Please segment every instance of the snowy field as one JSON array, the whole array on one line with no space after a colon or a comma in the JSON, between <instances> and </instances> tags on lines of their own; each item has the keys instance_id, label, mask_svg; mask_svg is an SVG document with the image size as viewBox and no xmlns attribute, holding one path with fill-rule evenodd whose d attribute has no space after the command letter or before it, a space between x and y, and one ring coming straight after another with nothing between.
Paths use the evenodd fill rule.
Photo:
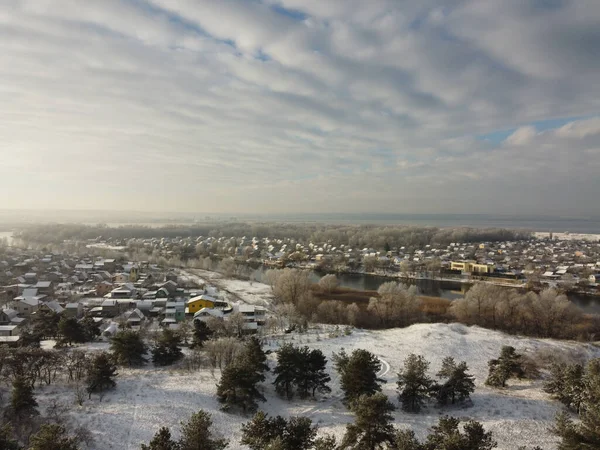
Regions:
<instances>
[{"instance_id":1,"label":"snowy field","mask_svg":"<svg viewBox=\"0 0 600 450\"><path fill-rule=\"evenodd\" d=\"M241 280L224 278L221 273L197 269L189 269L185 271L181 271L179 275L182 280L188 280L200 284L206 283L217 287L230 296L229 300L233 303L239 302L264 306L269 306L272 295L270 286L257 282L252 282L245 280Z\"/></svg>"},{"instance_id":2,"label":"snowy field","mask_svg":"<svg viewBox=\"0 0 600 450\"><path fill-rule=\"evenodd\" d=\"M583 240L595 242L600 241L600 234L593 234L571 233L552 233L553 239L558 240L575 240L579 241ZM537 238L542 239L549 238L550 234L549 232L535 232L534 235Z\"/></svg>"},{"instance_id":3,"label":"snowy field","mask_svg":"<svg viewBox=\"0 0 600 450\"><path fill-rule=\"evenodd\" d=\"M541 349L553 353L564 352L581 354L587 357L599 357L600 352L595 346L568 342L513 337L485 329L454 324L419 324L407 328L378 331L354 330L351 335L331 337L331 327L317 327L302 335L286 335L267 338L267 347L275 351L285 340L321 349L330 361L329 370L332 377L332 393L318 401L284 400L275 395L271 375L261 387L268 402L260 404L260 408L272 415L303 415L311 418L322 431L342 437L345 425L354 419L342 404L338 378L331 364L332 352L364 348L376 354L382 362L381 378L386 380L383 391L399 407L395 392L397 373L408 353L423 354L431 363L430 376L438 370L444 357L451 356L458 361L466 360L477 384L472 407L440 409L432 405L420 414L411 414L395 411L395 423L398 428L412 427L422 439L430 426L436 423L442 413L481 421L487 429L492 431L500 449L516 449L521 445L539 445L547 450L556 448L555 440L547 430L560 406L541 391L541 382L511 381L507 390L493 390L484 386L488 360L497 356L502 345L514 345L518 350L528 353ZM71 413L72 420L89 426L95 438L94 449L139 449L140 443L149 441L160 426L169 426L177 436L179 423L201 408L212 413L217 432L230 439L230 450L240 449L240 426L250 418L221 412L215 394L220 371L201 370L193 373L153 367L150 363L143 369L120 369L116 390L107 392L101 400L96 395L81 407L73 406ZM42 408L53 398L73 405L74 392L64 387L49 386L36 390ZM95 342L89 349L100 350L108 344ZM274 368L276 356L271 353L269 364Z\"/></svg>"}]
</instances>

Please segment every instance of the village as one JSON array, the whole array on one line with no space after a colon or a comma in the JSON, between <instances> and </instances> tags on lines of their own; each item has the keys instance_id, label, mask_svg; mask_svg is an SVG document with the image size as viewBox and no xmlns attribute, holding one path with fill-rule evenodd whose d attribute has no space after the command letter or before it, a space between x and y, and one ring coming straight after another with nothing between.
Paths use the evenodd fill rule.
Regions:
<instances>
[{"instance_id":1,"label":"village","mask_svg":"<svg viewBox=\"0 0 600 450\"><path fill-rule=\"evenodd\" d=\"M228 270L229 274L249 277L254 269L260 266L277 268L290 267L315 270L321 273L365 273L393 277L420 279L447 279L467 282L484 280L523 287L556 286L593 295L597 294L600 280L600 239L595 235L570 236L566 234L538 233L530 239L465 243L457 242L393 247L384 241L378 248L353 246L328 241L306 242L291 238L280 239L265 237L186 237L115 240L99 238L87 243L88 247L126 251L137 259L163 258L163 262L170 260L180 264L198 259L197 264L207 270L219 270L223 260L231 259L237 264Z\"/></svg>"},{"instance_id":2,"label":"village","mask_svg":"<svg viewBox=\"0 0 600 450\"><path fill-rule=\"evenodd\" d=\"M215 286L194 278L182 277L175 270L148 263L134 263L101 258L74 258L59 254L42 254L29 250L10 248L2 254L0 277L2 284L0 288L0 343L15 346L20 346L21 331L28 328L33 319L44 313L76 319L91 317L98 326L103 338L109 338L122 328L138 329L143 326L177 329L183 323L189 323L193 320L231 320L244 333L255 333L265 324L266 310L263 306L240 303L237 299L230 296Z\"/></svg>"}]
</instances>

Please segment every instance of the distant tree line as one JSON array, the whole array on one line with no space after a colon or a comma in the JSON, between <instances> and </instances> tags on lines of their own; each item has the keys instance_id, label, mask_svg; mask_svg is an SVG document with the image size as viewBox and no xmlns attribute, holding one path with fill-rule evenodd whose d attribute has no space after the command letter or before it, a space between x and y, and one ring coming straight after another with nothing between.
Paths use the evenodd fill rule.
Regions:
<instances>
[{"instance_id":1,"label":"distant tree line","mask_svg":"<svg viewBox=\"0 0 600 450\"><path fill-rule=\"evenodd\" d=\"M288 223L211 223L180 226L171 225L160 227L136 226L109 227L102 225L54 224L39 224L26 226L16 235L25 241L40 244L61 243L66 240L88 240L100 237L104 239L160 238L233 237L250 237L280 239L291 239L301 242L329 243L334 246L344 245L354 248L371 248L383 250L395 247L422 247L435 244L446 245L452 242L468 243L472 242L493 241L522 240L532 238L529 232L497 228L479 229L465 227L445 228L393 225L387 226L371 225L292 224Z\"/></svg>"}]
</instances>

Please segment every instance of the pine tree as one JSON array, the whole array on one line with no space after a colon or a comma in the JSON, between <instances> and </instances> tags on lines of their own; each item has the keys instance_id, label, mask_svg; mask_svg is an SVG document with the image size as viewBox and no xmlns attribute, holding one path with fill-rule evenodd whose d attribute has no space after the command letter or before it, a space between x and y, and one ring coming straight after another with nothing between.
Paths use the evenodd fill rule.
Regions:
<instances>
[{"instance_id":1,"label":"pine tree","mask_svg":"<svg viewBox=\"0 0 600 450\"><path fill-rule=\"evenodd\" d=\"M544 391L550 394L559 401L569 408L573 409L578 413L582 402L585 390L584 379L584 367L580 364L566 365L568 364L552 364L550 371L550 375L548 379L544 384Z\"/></svg>"},{"instance_id":2,"label":"pine tree","mask_svg":"<svg viewBox=\"0 0 600 450\"><path fill-rule=\"evenodd\" d=\"M16 440L12 440L12 429L10 425L6 424L0 428L0 449L5 450L20 450L21 448Z\"/></svg>"},{"instance_id":3,"label":"pine tree","mask_svg":"<svg viewBox=\"0 0 600 450\"><path fill-rule=\"evenodd\" d=\"M361 349L356 349L349 357L343 349L340 354L334 355L334 360L336 369L340 375L340 383L345 395L345 402L350 405L355 399L364 394L371 395L382 390L380 384L385 381L380 379L376 376L381 369L381 364L378 358L368 351Z\"/></svg>"},{"instance_id":4,"label":"pine tree","mask_svg":"<svg viewBox=\"0 0 600 450\"><path fill-rule=\"evenodd\" d=\"M394 408L385 395L381 393L376 393L370 396L364 394L357 398L353 402L352 409L356 416L355 423L347 425L345 434L340 447L341 449L354 450L373 450L380 449L384 443L392 445L394 441L396 432L392 424L393 420L392 412Z\"/></svg>"},{"instance_id":5,"label":"pine tree","mask_svg":"<svg viewBox=\"0 0 600 450\"><path fill-rule=\"evenodd\" d=\"M94 319L90 316L85 316L80 322L81 326L83 330L84 337L86 342L90 342L94 340L101 335L101 331L98 323L94 321Z\"/></svg>"},{"instance_id":6,"label":"pine tree","mask_svg":"<svg viewBox=\"0 0 600 450\"><path fill-rule=\"evenodd\" d=\"M73 343L80 343L85 342L86 339L83 327L81 325L76 318L63 316L60 320L58 326L59 342L62 344L68 344L69 346Z\"/></svg>"},{"instance_id":7,"label":"pine tree","mask_svg":"<svg viewBox=\"0 0 600 450\"><path fill-rule=\"evenodd\" d=\"M123 330L116 333L111 340L110 348L114 355L118 364L130 366L138 366L144 364L147 360L144 358L147 348L138 332L131 330Z\"/></svg>"},{"instance_id":8,"label":"pine tree","mask_svg":"<svg viewBox=\"0 0 600 450\"><path fill-rule=\"evenodd\" d=\"M86 380L89 398L91 398L92 393L102 392L115 387L116 383L113 378L118 375L116 372L116 367L111 356L107 352L102 352L95 355L94 356L89 367Z\"/></svg>"},{"instance_id":9,"label":"pine tree","mask_svg":"<svg viewBox=\"0 0 600 450\"><path fill-rule=\"evenodd\" d=\"M582 394L582 400L579 409L579 422L576 423L570 419L566 413L562 413L558 415L552 431L562 439L559 445L559 450L592 449L600 448L600 358L589 361L583 379L584 390Z\"/></svg>"},{"instance_id":10,"label":"pine tree","mask_svg":"<svg viewBox=\"0 0 600 450\"><path fill-rule=\"evenodd\" d=\"M424 450L424 446L419 442L413 430L401 430L396 433L393 446L390 447L390 449L397 450Z\"/></svg>"},{"instance_id":11,"label":"pine tree","mask_svg":"<svg viewBox=\"0 0 600 450\"><path fill-rule=\"evenodd\" d=\"M64 426L56 424L43 424L37 434L36 434L31 437L29 450L79 450L76 439L68 434Z\"/></svg>"},{"instance_id":12,"label":"pine tree","mask_svg":"<svg viewBox=\"0 0 600 450\"><path fill-rule=\"evenodd\" d=\"M269 368L267 362L267 357L258 338L252 336L246 343L243 351L241 356L250 367L254 368L255 372L262 374L269 371ZM264 375L263 378L261 381L264 381Z\"/></svg>"},{"instance_id":13,"label":"pine tree","mask_svg":"<svg viewBox=\"0 0 600 450\"><path fill-rule=\"evenodd\" d=\"M242 436L241 443L248 446L252 450L261 450L267 448L272 441L276 438L283 435L287 422L285 419L280 416L272 418L262 411L258 411L249 422L242 425Z\"/></svg>"},{"instance_id":14,"label":"pine tree","mask_svg":"<svg viewBox=\"0 0 600 450\"><path fill-rule=\"evenodd\" d=\"M258 374L253 368L241 361L236 361L228 366L223 370L219 384L217 386L217 395L219 402L223 404L223 410L229 410L235 407L241 407L244 413L249 411L252 412L257 409L257 400L266 401L264 397L258 390L256 386L262 379L262 375Z\"/></svg>"},{"instance_id":15,"label":"pine tree","mask_svg":"<svg viewBox=\"0 0 600 450\"><path fill-rule=\"evenodd\" d=\"M224 450L228 445L227 440L215 437L211 429L212 425L212 419L210 414L202 410L197 413L194 413L188 421L181 424L181 437L179 441L179 450Z\"/></svg>"},{"instance_id":16,"label":"pine tree","mask_svg":"<svg viewBox=\"0 0 600 450\"><path fill-rule=\"evenodd\" d=\"M288 421L280 416L270 418L265 412L259 411L255 415L250 422L242 425L242 436L241 443L248 446L252 450L276 449L287 450L307 450L313 447L316 437L317 427L312 425L312 421L308 418L304 417L291 417Z\"/></svg>"},{"instance_id":17,"label":"pine tree","mask_svg":"<svg viewBox=\"0 0 600 450\"><path fill-rule=\"evenodd\" d=\"M192 343L190 347L193 348L203 348L204 342L208 341L213 333L211 329L207 325L204 321L200 320L194 320L193 322L194 326L193 333Z\"/></svg>"},{"instance_id":18,"label":"pine tree","mask_svg":"<svg viewBox=\"0 0 600 450\"><path fill-rule=\"evenodd\" d=\"M486 382L487 385L495 387L505 387L507 380L513 377L522 378L524 375L524 370L522 366L521 355L517 353L514 347L510 346L503 346L501 352L499 359L493 359L488 362L489 372Z\"/></svg>"},{"instance_id":19,"label":"pine tree","mask_svg":"<svg viewBox=\"0 0 600 450\"><path fill-rule=\"evenodd\" d=\"M314 445L314 450L337 450L338 448L337 442L335 436L329 435L324 436L316 437Z\"/></svg>"},{"instance_id":20,"label":"pine tree","mask_svg":"<svg viewBox=\"0 0 600 450\"><path fill-rule=\"evenodd\" d=\"M442 405L449 403L454 404L457 402L462 402L468 400L475 388L474 377L467 373L469 369L465 361L457 365L452 357L448 357L443 360L441 369L437 375L440 378L448 378L444 383L436 387L438 403Z\"/></svg>"},{"instance_id":21,"label":"pine tree","mask_svg":"<svg viewBox=\"0 0 600 450\"><path fill-rule=\"evenodd\" d=\"M496 442L492 439L492 432L486 432L480 423L472 420L467 422L464 426L462 433L459 429L460 420L446 415L439 420L438 425L432 427L432 433L429 434L422 450L437 450L441 449L448 450L491 450L497 446Z\"/></svg>"},{"instance_id":22,"label":"pine tree","mask_svg":"<svg viewBox=\"0 0 600 450\"><path fill-rule=\"evenodd\" d=\"M313 445L316 437L317 427L312 425L312 421L306 417L291 417L287 422L282 438L284 450L309 450Z\"/></svg>"},{"instance_id":23,"label":"pine tree","mask_svg":"<svg viewBox=\"0 0 600 450\"><path fill-rule=\"evenodd\" d=\"M326 371L327 360L322 351L318 349L312 349L308 355L306 366L306 371L307 385L308 389L312 391L312 396L314 399L316 391L322 394L331 392L331 388L327 385L332 379Z\"/></svg>"},{"instance_id":24,"label":"pine tree","mask_svg":"<svg viewBox=\"0 0 600 450\"><path fill-rule=\"evenodd\" d=\"M169 328L165 328L158 339L151 351L153 363L158 366L164 366L171 365L182 358L183 354L180 347L181 343L181 336Z\"/></svg>"},{"instance_id":25,"label":"pine tree","mask_svg":"<svg viewBox=\"0 0 600 450\"><path fill-rule=\"evenodd\" d=\"M38 415L39 413L37 409L38 405L34 395L34 390L31 382L22 376L18 376L13 380L10 404L7 414L10 419L19 422L28 421L34 416Z\"/></svg>"},{"instance_id":26,"label":"pine tree","mask_svg":"<svg viewBox=\"0 0 600 450\"><path fill-rule=\"evenodd\" d=\"M179 450L179 443L173 440L172 439L170 430L166 427L161 427L151 440L148 445L142 444L141 446L141 450Z\"/></svg>"},{"instance_id":27,"label":"pine tree","mask_svg":"<svg viewBox=\"0 0 600 450\"><path fill-rule=\"evenodd\" d=\"M40 348L40 344L42 337L36 330L29 327L25 327L20 333L20 338L17 344L21 347Z\"/></svg>"},{"instance_id":28,"label":"pine tree","mask_svg":"<svg viewBox=\"0 0 600 450\"><path fill-rule=\"evenodd\" d=\"M299 352L292 344L284 344L277 353L277 365L273 372L275 376L274 384L277 392L281 395L285 394L288 399L293 398L293 387L298 378L299 359Z\"/></svg>"},{"instance_id":29,"label":"pine tree","mask_svg":"<svg viewBox=\"0 0 600 450\"><path fill-rule=\"evenodd\" d=\"M58 332L58 326L61 318L60 315L54 312L47 309L41 309L37 311L32 323L34 333L38 335L42 338L53 338L57 336Z\"/></svg>"},{"instance_id":30,"label":"pine tree","mask_svg":"<svg viewBox=\"0 0 600 450\"><path fill-rule=\"evenodd\" d=\"M426 374L429 364L421 355L410 354L404 362L404 368L398 375L398 380L397 384L399 393L399 399L402 403L402 410L409 412L419 412L422 407L425 403L425 399L429 397L432 390L433 382Z\"/></svg>"}]
</instances>

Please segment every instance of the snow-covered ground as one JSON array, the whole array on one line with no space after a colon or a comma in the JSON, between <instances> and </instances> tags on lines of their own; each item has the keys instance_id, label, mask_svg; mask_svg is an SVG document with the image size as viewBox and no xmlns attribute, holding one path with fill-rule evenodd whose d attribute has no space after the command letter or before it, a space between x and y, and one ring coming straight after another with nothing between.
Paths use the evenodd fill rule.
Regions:
<instances>
[{"instance_id":1,"label":"snow-covered ground","mask_svg":"<svg viewBox=\"0 0 600 450\"><path fill-rule=\"evenodd\" d=\"M205 283L218 287L220 290L230 294L230 299L233 304L239 302L264 306L268 306L272 296L271 287L262 283L243 280L225 278L218 272L207 271L198 269L189 269L185 271L181 271L179 275L182 280L188 280L200 284Z\"/></svg>"},{"instance_id":2,"label":"snow-covered ground","mask_svg":"<svg viewBox=\"0 0 600 450\"><path fill-rule=\"evenodd\" d=\"M541 391L541 382L511 381L508 390L494 390L484 386L488 360L497 356L502 345L511 345L528 354L540 349L555 354L562 352L582 354L588 357L600 357L600 350L594 346L570 342L514 337L485 329L454 324L419 324L407 328L378 331L354 330L350 335L331 333L332 327L317 327L305 335L294 334L268 337L266 345L274 351L285 341L321 349L330 360L333 352L363 348L375 353L382 362L381 378L386 380L383 390L397 406L396 378L403 361L409 353L421 354L431 362L430 374L437 372L444 357L451 356L458 361L466 360L477 384L471 408L440 409L432 405L420 414L395 413L396 427L412 427L422 439L429 427L437 422L440 415L447 414L481 421L487 429L492 431L500 449L516 449L521 445L539 445L548 450L556 447L555 438L547 431L560 405ZM138 449L141 442L148 442L160 426L169 426L177 435L179 423L201 408L213 414L215 430L231 440L230 450L244 449L239 443L241 424L250 418L221 412L215 396L219 373L203 370L190 373L149 366L141 369L120 369L116 389L105 394L102 400L95 396L81 407L73 406L72 420L88 425L95 437L95 449ZM272 415L303 415L311 418L322 431L342 437L346 424L354 418L342 404L338 377L330 363L332 394L315 401L294 400L289 402L275 395L270 375L262 386L268 402L260 404L260 408ZM51 386L38 389L37 394L41 404L47 404L53 397L72 404L74 393L64 387ZM275 365L275 353L270 355L271 368ZM95 350L106 344L92 344Z\"/></svg>"},{"instance_id":3,"label":"snow-covered ground","mask_svg":"<svg viewBox=\"0 0 600 450\"><path fill-rule=\"evenodd\" d=\"M600 234L594 234L572 233L565 232L563 233L552 233L553 239L558 240L579 240L596 241L600 241ZM541 239L548 238L551 233L547 232L534 232L534 237Z\"/></svg>"}]
</instances>

